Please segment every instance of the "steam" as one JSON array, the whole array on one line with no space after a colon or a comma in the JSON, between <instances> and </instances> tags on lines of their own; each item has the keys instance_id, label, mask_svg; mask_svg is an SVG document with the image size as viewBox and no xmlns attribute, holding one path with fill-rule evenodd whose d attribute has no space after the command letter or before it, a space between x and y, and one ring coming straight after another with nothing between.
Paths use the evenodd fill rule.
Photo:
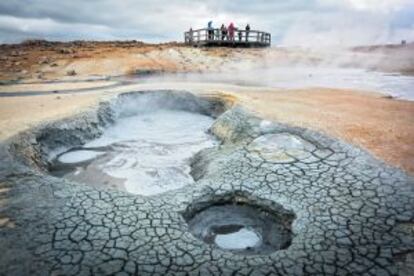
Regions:
<instances>
[{"instance_id":1,"label":"steam","mask_svg":"<svg viewBox=\"0 0 414 276\"><path fill-rule=\"evenodd\" d=\"M389 49L385 47L374 50L367 48L360 50L347 49L335 47L328 47L319 49L311 48L285 48L281 47L266 49L214 49L206 50L183 48L169 49L167 53L163 53L162 59L169 59L176 64L180 64L185 68L184 72L193 68L193 73L181 73L170 75L157 75L149 78L139 79L140 82L153 83L159 85L163 82L202 83L207 86L222 84L229 85L281 88L301 88L318 87L352 89L380 92L405 99L414 99L413 91L414 83L414 77L401 75L400 72L414 69L414 59L411 46Z\"/></svg>"}]
</instances>

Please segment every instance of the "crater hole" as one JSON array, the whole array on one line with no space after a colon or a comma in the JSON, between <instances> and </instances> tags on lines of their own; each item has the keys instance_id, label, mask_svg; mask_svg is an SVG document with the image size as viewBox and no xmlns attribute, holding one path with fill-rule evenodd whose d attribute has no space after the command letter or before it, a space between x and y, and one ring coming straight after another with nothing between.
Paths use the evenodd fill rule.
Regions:
<instances>
[{"instance_id":1,"label":"crater hole","mask_svg":"<svg viewBox=\"0 0 414 276\"><path fill-rule=\"evenodd\" d=\"M270 203L266 201L265 205L257 204L261 201L252 201L245 198L234 197L230 198L215 200L189 206L183 214L184 219L187 221L190 232L197 238L212 246L238 254L269 254L275 251L285 249L289 247L291 243L293 235L292 230L292 223L295 218L295 214L274 203Z\"/></svg>"}]
</instances>

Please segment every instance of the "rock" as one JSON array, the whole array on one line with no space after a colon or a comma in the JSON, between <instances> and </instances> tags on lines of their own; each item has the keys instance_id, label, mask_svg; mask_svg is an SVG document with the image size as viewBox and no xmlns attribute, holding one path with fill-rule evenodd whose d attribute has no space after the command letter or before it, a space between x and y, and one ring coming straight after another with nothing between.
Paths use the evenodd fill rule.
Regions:
<instances>
[{"instance_id":1,"label":"rock","mask_svg":"<svg viewBox=\"0 0 414 276\"><path fill-rule=\"evenodd\" d=\"M40 59L40 61L38 63L39 65L48 64L50 63L50 59L48 57L44 56L43 55Z\"/></svg>"},{"instance_id":2,"label":"rock","mask_svg":"<svg viewBox=\"0 0 414 276\"><path fill-rule=\"evenodd\" d=\"M42 47L49 47L53 45L53 42L46 41L46 40L29 39L22 42L21 45L27 47L35 47L33 46Z\"/></svg>"},{"instance_id":3,"label":"rock","mask_svg":"<svg viewBox=\"0 0 414 276\"><path fill-rule=\"evenodd\" d=\"M73 54L75 51L73 49L67 48L61 48L59 51L59 53L64 54Z\"/></svg>"},{"instance_id":4,"label":"rock","mask_svg":"<svg viewBox=\"0 0 414 276\"><path fill-rule=\"evenodd\" d=\"M67 71L67 73L68 76L73 76L77 75L76 71L74 70L71 70Z\"/></svg>"},{"instance_id":5,"label":"rock","mask_svg":"<svg viewBox=\"0 0 414 276\"><path fill-rule=\"evenodd\" d=\"M163 71L165 70L154 69L136 69L134 73L134 75L141 76L147 76L156 75L160 75L165 72Z\"/></svg>"}]
</instances>

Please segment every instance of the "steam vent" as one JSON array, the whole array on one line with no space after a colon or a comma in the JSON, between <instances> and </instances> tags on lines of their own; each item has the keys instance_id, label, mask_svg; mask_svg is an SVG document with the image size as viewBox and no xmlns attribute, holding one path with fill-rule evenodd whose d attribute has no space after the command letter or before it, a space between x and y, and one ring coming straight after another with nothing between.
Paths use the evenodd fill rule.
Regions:
<instances>
[{"instance_id":1,"label":"steam vent","mask_svg":"<svg viewBox=\"0 0 414 276\"><path fill-rule=\"evenodd\" d=\"M242 108L215 97L199 96L183 91L134 91L109 97L93 109L75 116L35 127L12 138L0 146L0 241L3 251L0 255L0 275L399 275L412 274L414 209L414 180L397 168L387 166L361 149L313 131L262 120Z\"/></svg>"}]
</instances>

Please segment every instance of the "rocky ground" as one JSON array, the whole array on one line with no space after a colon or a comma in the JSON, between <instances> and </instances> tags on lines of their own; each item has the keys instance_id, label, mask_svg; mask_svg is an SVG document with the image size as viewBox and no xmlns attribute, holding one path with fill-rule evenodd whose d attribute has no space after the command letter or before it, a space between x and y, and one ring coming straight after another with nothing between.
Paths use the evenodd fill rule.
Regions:
<instances>
[{"instance_id":1,"label":"rocky ground","mask_svg":"<svg viewBox=\"0 0 414 276\"><path fill-rule=\"evenodd\" d=\"M86 141L99 134L99 127L111 122L111 112L104 103L99 108L72 118L41 126L11 140L12 150L4 143L0 154L1 198L1 248L8 248L0 258L0 270L7 275L62 275L112 275L116 273L134 275L264 275L408 275L412 269L414 202L413 179L397 169L388 166L362 150L313 131L270 122L248 114L243 108L233 107L218 117L210 130L222 142L222 146L202 151L192 160L193 174L196 183L177 190L151 197L147 197L91 187L52 177L42 170L40 160L57 146L69 146ZM224 202L250 205L278 215L282 208L295 216L291 227L293 235L291 245L286 249L264 254L237 254L206 243L191 234L185 218L210 206L220 205Z\"/></svg>"},{"instance_id":2,"label":"rocky ground","mask_svg":"<svg viewBox=\"0 0 414 276\"><path fill-rule=\"evenodd\" d=\"M270 64L287 65L303 64L314 65L335 65L343 67L356 67L388 72L410 74L414 73L414 44L409 44L405 46L385 47L363 47L347 50L324 49L317 51L309 49L291 48L249 49L230 49L226 48L212 49L191 48L177 43L172 43L153 45L135 41L117 42L51 42L34 40L15 45L0 45L0 79L3 83L24 82L39 82L48 80L105 78L109 76L115 76L129 74L145 74L156 72L196 72L227 71L239 66L246 67L266 67Z\"/></svg>"}]
</instances>

